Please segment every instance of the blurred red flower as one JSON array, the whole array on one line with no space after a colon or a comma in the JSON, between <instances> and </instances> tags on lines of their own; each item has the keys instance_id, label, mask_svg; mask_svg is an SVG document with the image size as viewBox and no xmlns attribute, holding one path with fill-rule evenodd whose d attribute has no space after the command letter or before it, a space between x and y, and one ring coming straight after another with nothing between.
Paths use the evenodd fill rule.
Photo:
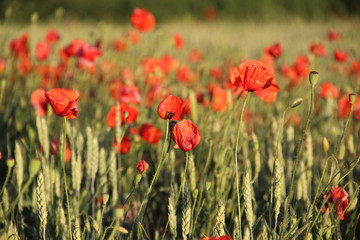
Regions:
<instances>
[{"instance_id":1,"label":"blurred red flower","mask_svg":"<svg viewBox=\"0 0 360 240\"><path fill-rule=\"evenodd\" d=\"M186 66L182 66L181 68L180 66L176 73L176 79L180 82L186 83L190 83L194 81L195 80L197 76L196 75L190 68Z\"/></svg>"},{"instance_id":2,"label":"blurred red flower","mask_svg":"<svg viewBox=\"0 0 360 240\"><path fill-rule=\"evenodd\" d=\"M151 144L157 144L162 137L162 133L161 130L153 126L152 124L145 123L141 125L139 129L139 134L142 139L147 142Z\"/></svg>"},{"instance_id":3,"label":"blurred red flower","mask_svg":"<svg viewBox=\"0 0 360 240\"><path fill-rule=\"evenodd\" d=\"M27 55L23 55L21 56L20 56L19 60L18 65L17 67L20 72L22 76L26 76L30 71L32 67L31 64L31 62L30 57L26 56Z\"/></svg>"},{"instance_id":4,"label":"blurred red flower","mask_svg":"<svg viewBox=\"0 0 360 240\"><path fill-rule=\"evenodd\" d=\"M264 51L266 54L270 55L275 58L277 58L281 56L283 50L283 46L282 46L281 42L276 42L278 43L275 43L267 47Z\"/></svg>"},{"instance_id":5,"label":"blurred red flower","mask_svg":"<svg viewBox=\"0 0 360 240\"><path fill-rule=\"evenodd\" d=\"M1 73L5 70L6 64L5 60L1 58L0 59L0 73Z\"/></svg>"},{"instance_id":6,"label":"blurred red flower","mask_svg":"<svg viewBox=\"0 0 360 240\"><path fill-rule=\"evenodd\" d=\"M334 53L334 59L339 62L345 62L347 61L349 57L348 53L345 52L340 50L335 50Z\"/></svg>"},{"instance_id":7,"label":"blurred red flower","mask_svg":"<svg viewBox=\"0 0 360 240\"><path fill-rule=\"evenodd\" d=\"M160 117L166 120L168 119L171 120L181 120L184 118L186 105L184 101L179 97L172 95L170 95L163 100L162 100L158 106L157 112Z\"/></svg>"},{"instance_id":8,"label":"blurred red flower","mask_svg":"<svg viewBox=\"0 0 360 240\"><path fill-rule=\"evenodd\" d=\"M32 105L33 105L35 112L36 115L40 117L45 116L47 113L47 106L48 102L45 96L45 90L43 89L37 89L32 92L30 100Z\"/></svg>"},{"instance_id":9,"label":"blurred red flower","mask_svg":"<svg viewBox=\"0 0 360 240\"><path fill-rule=\"evenodd\" d=\"M118 38L114 40L113 45L116 51L119 52L124 52L127 48L127 43L121 39L119 38Z\"/></svg>"},{"instance_id":10,"label":"blurred red flower","mask_svg":"<svg viewBox=\"0 0 360 240\"><path fill-rule=\"evenodd\" d=\"M140 160L136 166L136 170L137 168L138 173L142 173L146 171L148 168L148 164L145 160L141 160L141 162Z\"/></svg>"},{"instance_id":11,"label":"blurred red flower","mask_svg":"<svg viewBox=\"0 0 360 240\"><path fill-rule=\"evenodd\" d=\"M36 56L37 60L46 60L49 55L51 51L51 46L46 42L39 42L36 46Z\"/></svg>"},{"instance_id":12,"label":"blurred red flower","mask_svg":"<svg viewBox=\"0 0 360 240\"><path fill-rule=\"evenodd\" d=\"M222 88L216 84L212 84L208 86L208 90L211 97L210 96L211 102L211 109L214 111L219 111L223 112L226 111L227 107L227 95L226 90Z\"/></svg>"},{"instance_id":13,"label":"blurred red flower","mask_svg":"<svg viewBox=\"0 0 360 240\"><path fill-rule=\"evenodd\" d=\"M28 38L28 34L25 33L18 38L11 41L10 44L10 49L13 54L18 57L24 56L28 56L29 55Z\"/></svg>"},{"instance_id":14,"label":"blurred red flower","mask_svg":"<svg viewBox=\"0 0 360 240\"><path fill-rule=\"evenodd\" d=\"M327 193L323 195L323 200L327 200L326 201L325 205L321 212L325 213L329 208L335 210L338 216L341 220L347 219L348 217L348 211L345 211L348 205L348 194L344 189L340 187L335 187L333 185Z\"/></svg>"},{"instance_id":15,"label":"blurred red flower","mask_svg":"<svg viewBox=\"0 0 360 240\"><path fill-rule=\"evenodd\" d=\"M320 94L319 92L320 97L325 98L327 98L329 96L333 99L334 99L338 98L340 94L340 90L333 84L329 82L323 82L320 87Z\"/></svg>"},{"instance_id":16,"label":"blurred red flower","mask_svg":"<svg viewBox=\"0 0 360 240\"><path fill-rule=\"evenodd\" d=\"M48 101L56 114L62 117L66 116L67 119L76 119L79 111L77 106L77 102L80 97L79 93L76 91L71 90L67 89L57 88L59 89L53 89L45 93L45 95Z\"/></svg>"},{"instance_id":17,"label":"blurred red flower","mask_svg":"<svg viewBox=\"0 0 360 240\"><path fill-rule=\"evenodd\" d=\"M118 81L114 81L110 87L110 92L112 97L115 99L119 100L119 102L129 104L140 104L141 100L141 96L138 88L134 85L123 85Z\"/></svg>"},{"instance_id":18,"label":"blurred red flower","mask_svg":"<svg viewBox=\"0 0 360 240\"><path fill-rule=\"evenodd\" d=\"M360 60L353 60L351 64L351 73L354 75L359 75L360 73Z\"/></svg>"},{"instance_id":19,"label":"blurred red flower","mask_svg":"<svg viewBox=\"0 0 360 240\"><path fill-rule=\"evenodd\" d=\"M139 33L138 30L134 29L130 31L125 35L125 37L128 41L129 39L131 43L135 45L139 43L140 39Z\"/></svg>"},{"instance_id":20,"label":"blurred red flower","mask_svg":"<svg viewBox=\"0 0 360 240\"><path fill-rule=\"evenodd\" d=\"M53 154L56 155L58 154L58 150L59 150L60 143L59 139L52 141L51 144L51 149ZM71 150L67 141L66 142L65 157L64 159L66 163L70 161L71 159ZM62 151L61 148L60 151Z\"/></svg>"},{"instance_id":21,"label":"blurred red flower","mask_svg":"<svg viewBox=\"0 0 360 240\"><path fill-rule=\"evenodd\" d=\"M188 57L190 62L192 63L196 63L201 61L202 59L202 53L200 51L195 49L195 50L190 51L189 53L189 57Z\"/></svg>"},{"instance_id":22,"label":"blurred red flower","mask_svg":"<svg viewBox=\"0 0 360 240\"><path fill-rule=\"evenodd\" d=\"M124 154L128 153L130 151L132 143L130 139L126 136L124 136L123 139L122 139L120 144L119 144L115 141L113 146L119 153Z\"/></svg>"},{"instance_id":23,"label":"blurred red flower","mask_svg":"<svg viewBox=\"0 0 360 240\"><path fill-rule=\"evenodd\" d=\"M341 39L342 37L341 33L331 30L329 30L328 35L328 39L329 41L333 41Z\"/></svg>"},{"instance_id":24,"label":"blurred red flower","mask_svg":"<svg viewBox=\"0 0 360 240\"><path fill-rule=\"evenodd\" d=\"M136 8L133 12L130 18L130 20L133 26L143 32L146 32L153 29L155 27L156 23L156 21L154 15L145 9L141 8Z\"/></svg>"},{"instance_id":25,"label":"blurred red flower","mask_svg":"<svg viewBox=\"0 0 360 240\"><path fill-rule=\"evenodd\" d=\"M196 147L200 142L201 138L198 127L193 123L189 120L184 120L175 124L172 131L172 137L173 141L177 144L173 147L175 148L179 148L183 150L184 151L190 151Z\"/></svg>"},{"instance_id":26,"label":"blurred red flower","mask_svg":"<svg viewBox=\"0 0 360 240\"><path fill-rule=\"evenodd\" d=\"M233 239L229 236L220 236L218 237L206 237L199 239L202 240L231 240Z\"/></svg>"},{"instance_id":27,"label":"blurred red flower","mask_svg":"<svg viewBox=\"0 0 360 240\"><path fill-rule=\"evenodd\" d=\"M310 52L319 57L324 57L326 56L326 52L325 47L322 43L312 43L309 48Z\"/></svg>"},{"instance_id":28,"label":"blurred red flower","mask_svg":"<svg viewBox=\"0 0 360 240\"><path fill-rule=\"evenodd\" d=\"M174 45L176 47L174 48L181 49L183 48L185 44L184 45L184 41L181 35L177 33L175 34L173 34Z\"/></svg>"},{"instance_id":29,"label":"blurred red flower","mask_svg":"<svg viewBox=\"0 0 360 240\"><path fill-rule=\"evenodd\" d=\"M94 46L89 46L91 45L84 43L86 44L82 44L77 50L76 55L78 58L83 58L89 61L94 62L96 58L102 55L102 50Z\"/></svg>"},{"instance_id":30,"label":"blurred red flower","mask_svg":"<svg viewBox=\"0 0 360 240\"><path fill-rule=\"evenodd\" d=\"M50 29L47 33L45 39L47 43L51 44L55 43L60 40L60 35L57 30L53 29Z\"/></svg>"},{"instance_id":31,"label":"blurred red flower","mask_svg":"<svg viewBox=\"0 0 360 240\"><path fill-rule=\"evenodd\" d=\"M128 105L124 103L120 103L119 108L120 106L120 112L121 124L129 124L134 123L137 119L139 113L137 109ZM115 128L116 126L116 106L113 106L110 110L107 116L107 125L112 128ZM127 115L125 119L125 114Z\"/></svg>"},{"instance_id":32,"label":"blurred red flower","mask_svg":"<svg viewBox=\"0 0 360 240\"><path fill-rule=\"evenodd\" d=\"M264 90L272 85L275 79L275 77L270 68L266 65L259 61L252 60L250 61L246 61L241 64L237 67L231 69L230 78L230 84L235 88L235 92L241 91L243 90L253 92Z\"/></svg>"},{"instance_id":33,"label":"blurred red flower","mask_svg":"<svg viewBox=\"0 0 360 240\"><path fill-rule=\"evenodd\" d=\"M216 19L218 15L218 11L214 8L210 7L206 8L205 8L203 13L204 19L210 21L210 20L214 20Z\"/></svg>"},{"instance_id":34,"label":"blurred red flower","mask_svg":"<svg viewBox=\"0 0 360 240\"><path fill-rule=\"evenodd\" d=\"M84 44L85 44L83 40L79 39L74 39L74 40L60 51L60 55L62 59L66 61L67 60L71 57L75 57L82 46Z\"/></svg>"},{"instance_id":35,"label":"blurred red flower","mask_svg":"<svg viewBox=\"0 0 360 240\"><path fill-rule=\"evenodd\" d=\"M219 81L223 79L223 73L222 69L217 67L214 67L210 69L210 75L214 77L215 79L219 80Z\"/></svg>"}]
</instances>

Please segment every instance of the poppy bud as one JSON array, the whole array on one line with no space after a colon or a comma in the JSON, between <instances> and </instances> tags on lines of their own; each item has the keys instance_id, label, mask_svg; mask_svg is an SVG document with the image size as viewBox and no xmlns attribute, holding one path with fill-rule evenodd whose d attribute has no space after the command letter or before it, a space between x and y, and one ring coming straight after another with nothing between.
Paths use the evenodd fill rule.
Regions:
<instances>
[{"instance_id":1,"label":"poppy bud","mask_svg":"<svg viewBox=\"0 0 360 240\"><path fill-rule=\"evenodd\" d=\"M115 212L115 217L119 219L123 217L124 212L124 208L122 206L118 205L117 207L116 205Z\"/></svg>"},{"instance_id":2,"label":"poppy bud","mask_svg":"<svg viewBox=\"0 0 360 240\"><path fill-rule=\"evenodd\" d=\"M352 104L354 104L356 99L356 94L352 93L348 95L349 97L349 102Z\"/></svg>"},{"instance_id":3,"label":"poppy bud","mask_svg":"<svg viewBox=\"0 0 360 240\"><path fill-rule=\"evenodd\" d=\"M141 174L147 170L148 166L147 162L145 160L141 160L136 166L136 168L138 172L139 173Z\"/></svg>"},{"instance_id":4,"label":"poppy bud","mask_svg":"<svg viewBox=\"0 0 360 240\"><path fill-rule=\"evenodd\" d=\"M6 165L7 163L8 168L12 168L15 164L15 159L13 158L8 158L6 161Z\"/></svg>"},{"instance_id":5,"label":"poppy bud","mask_svg":"<svg viewBox=\"0 0 360 240\"><path fill-rule=\"evenodd\" d=\"M327 153L329 149L329 143L326 137L324 137L322 141L322 144L323 150L326 154Z\"/></svg>"},{"instance_id":6,"label":"poppy bud","mask_svg":"<svg viewBox=\"0 0 360 240\"><path fill-rule=\"evenodd\" d=\"M311 71L313 72L310 72L309 76L309 80L311 85L314 86L317 84L319 76L318 77L319 73L315 71Z\"/></svg>"},{"instance_id":7,"label":"poppy bud","mask_svg":"<svg viewBox=\"0 0 360 240\"><path fill-rule=\"evenodd\" d=\"M102 196L103 200L103 204L106 205L109 199L109 194L108 193L104 193Z\"/></svg>"},{"instance_id":8,"label":"poppy bud","mask_svg":"<svg viewBox=\"0 0 360 240\"><path fill-rule=\"evenodd\" d=\"M303 98L296 98L291 104L290 106L291 108L295 108L300 105L302 104L303 100Z\"/></svg>"},{"instance_id":9,"label":"poppy bud","mask_svg":"<svg viewBox=\"0 0 360 240\"><path fill-rule=\"evenodd\" d=\"M30 173L30 176L32 176L36 175L39 171L41 167L41 163L40 159L34 158L36 159L31 159L30 161L30 165L29 169Z\"/></svg>"},{"instance_id":10,"label":"poppy bud","mask_svg":"<svg viewBox=\"0 0 360 240\"><path fill-rule=\"evenodd\" d=\"M137 173L135 177L134 183L136 184L134 185L138 185L142 178L142 174L141 173Z\"/></svg>"}]
</instances>

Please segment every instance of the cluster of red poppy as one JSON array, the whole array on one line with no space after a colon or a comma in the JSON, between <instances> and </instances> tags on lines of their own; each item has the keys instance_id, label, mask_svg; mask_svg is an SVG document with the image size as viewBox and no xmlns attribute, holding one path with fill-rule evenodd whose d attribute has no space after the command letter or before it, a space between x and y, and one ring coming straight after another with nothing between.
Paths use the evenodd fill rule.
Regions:
<instances>
[{"instance_id":1,"label":"cluster of red poppy","mask_svg":"<svg viewBox=\"0 0 360 240\"><path fill-rule=\"evenodd\" d=\"M329 210L331 211L335 211L338 217L342 220L347 219L348 217L348 210L347 212L348 204L348 194L343 188L339 187L333 187L332 185L327 193L323 195L323 199L325 202L325 204L322 210L323 214L324 213Z\"/></svg>"}]
</instances>

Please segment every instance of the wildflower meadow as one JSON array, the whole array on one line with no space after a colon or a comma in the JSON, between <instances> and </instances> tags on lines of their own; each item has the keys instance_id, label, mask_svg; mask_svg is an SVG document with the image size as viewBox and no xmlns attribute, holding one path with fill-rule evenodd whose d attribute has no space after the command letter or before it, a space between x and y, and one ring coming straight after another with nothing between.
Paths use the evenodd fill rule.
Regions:
<instances>
[{"instance_id":1,"label":"wildflower meadow","mask_svg":"<svg viewBox=\"0 0 360 240\"><path fill-rule=\"evenodd\" d=\"M139 239L157 240L172 239L224 240L271 239L275 240L300 239L360 239L360 216L359 194L360 174L360 22L357 18L308 21L295 18L288 21L271 21L267 22L218 20L216 9L207 9L202 19L185 18L178 21L158 22L155 14L144 8L133 8L127 23L89 22L61 19L60 13L46 22L40 22L34 13L29 23L21 25L4 18L0 26L0 239L68 239L72 240Z\"/></svg>"}]
</instances>

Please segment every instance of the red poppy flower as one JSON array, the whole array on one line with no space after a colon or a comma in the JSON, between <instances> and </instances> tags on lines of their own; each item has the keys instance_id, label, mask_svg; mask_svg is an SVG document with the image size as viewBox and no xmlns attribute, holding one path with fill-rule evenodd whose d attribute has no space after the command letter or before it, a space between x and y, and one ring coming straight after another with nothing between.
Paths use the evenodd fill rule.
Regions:
<instances>
[{"instance_id":1,"label":"red poppy flower","mask_svg":"<svg viewBox=\"0 0 360 240\"><path fill-rule=\"evenodd\" d=\"M77 49L76 56L79 58L83 58L89 61L94 62L96 58L102 55L102 51L98 48L93 46L91 46L88 44L83 44Z\"/></svg>"},{"instance_id":2,"label":"red poppy flower","mask_svg":"<svg viewBox=\"0 0 360 240\"><path fill-rule=\"evenodd\" d=\"M307 78L310 70L310 62L307 56L305 55L299 55L296 59L294 66L295 71L296 71L298 76L303 78Z\"/></svg>"},{"instance_id":3,"label":"red poppy flower","mask_svg":"<svg viewBox=\"0 0 360 240\"><path fill-rule=\"evenodd\" d=\"M124 154L128 153L130 151L132 143L130 139L126 136L124 136L120 144L118 144L115 140L114 147L119 153Z\"/></svg>"},{"instance_id":4,"label":"red poppy flower","mask_svg":"<svg viewBox=\"0 0 360 240\"><path fill-rule=\"evenodd\" d=\"M138 172L138 173L142 173L146 171L148 168L148 164L145 160L141 160L136 166L136 168Z\"/></svg>"},{"instance_id":5,"label":"red poppy flower","mask_svg":"<svg viewBox=\"0 0 360 240\"><path fill-rule=\"evenodd\" d=\"M60 55L64 61L68 60L68 58L73 57L75 57L82 45L85 44L83 40L79 39L74 39L72 42L61 50Z\"/></svg>"},{"instance_id":6,"label":"red poppy flower","mask_svg":"<svg viewBox=\"0 0 360 240\"><path fill-rule=\"evenodd\" d=\"M230 75L230 84L235 87L235 92L238 92L240 90L250 91L251 92L260 91L267 88L271 86L275 78L274 74L273 74L271 69L266 65L259 61L253 61L246 61L237 67L232 69Z\"/></svg>"},{"instance_id":7,"label":"red poppy flower","mask_svg":"<svg viewBox=\"0 0 360 240\"><path fill-rule=\"evenodd\" d=\"M351 108L351 104L348 97L343 97L339 100L338 105L338 118L344 118L348 117Z\"/></svg>"},{"instance_id":8,"label":"red poppy flower","mask_svg":"<svg viewBox=\"0 0 360 240\"><path fill-rule=\"evenodd\" d=\"M36 89L36 90L32 92L30 101L34 108L35 112L36 115L40 117L45 116L47 113L47 106L48 102L45 96L45 90L43 89Z\"/></svg>"},{"instance_id":9,"label":"red poppy flower","mask_svg":"<svg viewBox=\"0 0 360 240\"><path fill-rule=\"evenodd\" d=\"M265 53L272 56L272 57L277 58L281 56L283 49L282 44L279 42L276 43L272 45L271 45L264 50Z\"/></svg>"},{"instance_id":10,"label":"red poppy flower","mask_svg":"<svg viewBox=\"0 0 360 240\"><path fill-rule=\"evenodd\" d=\"M32 66L31 65L31 61L29 57L25 55L24 56L20 56L18 64L18 69L20 72L22 76L26 76L30 71Z\"/></svg>"},{"instance_id":11,"label":"red poppy flower","mask_svg":"<svg viewBox=\"0 0 360 240\"><path fill-rule=\"evenodd\" d=\"M193 63L196 63L201 61L202 59L202 53L198 50L195 49L195 50L190 51L189 54L189 61Z\"/></svg>"},{"instance_id":12,"label":"red poppy flower","mask_svg":"<svg viewBox=\"0 0 360 240\"><path fill-rule=\"evenodd\" d=\"M49 55L51 51L51 49L50 45L46 42L39 42L36 46L36 56L37 60L45 60Z\"/></svg>"},{"instance_id":13,"label":"red poppy flower","mask_svg":"<svg viewBox=\"0 0 360 240\"><path fill-rule=\"evenodd\" d=\"M6 64L5 60L1 58L0 59L0 73L1 73L5 70Z\"/></svg>"},{"instance_id":14,"label":"red poppy flower","mask_svg":"<svg viewBox=\"0 0 360 240\"><path fill-rule=\"evenodd\" d=\"M162 137L162 133L160 129L156 128L151 124L145 123L146 124L142 124L139 129L139 134L142 139L147 142L151 144L157 144L161 138Z\"/></svg>"},{"instance_id":15,"label":"red poppy flower","mask_svg":"<svg viewBox=\"0 0 360 240\"><path fill-rule=\"evenodd\" d=\"M15 54L18 57L24 56L28 56L29 54L28 39L28 35L26 34L24 34L18 38L11 41L10 44L10 48L11 52Z\"/></svg>"},{"instance_id":16,"label":"red poppy flower","mask_svg":"<svg viewBox=\"0 0 360 240\"><path fill-rule=\"evenodd\" d=\"M310 52L319 57L325 57L326 55L325 46L323 44L319 43L312 43L309 48Z\"/></svg>"},{"instance_id":17,"label":"red poppy flower","mask_svg":"<svg viewBox=\"0 0 360 240\"><path fill-rule=\"evenodd\" d=\"M340 94L340 90L333 84L329 82L323 82L320 87L321 89L319 95L323 98L327 98L329 94L331 98L334 99L338 98Z\"/></svg>"},{"instance_id":18,"label":"red poppy flower","mask_svg":"<svg viewBox=\"0 0 360 240\"><path fill-rule=\"evenodd\" d=\"M202 240L231 240L233 239L229 236L220 236L218 237L206 237L199 239Z\"/></svg>"},{"instance_id":19,"label":"red poppy flower","mask_svg":"<svg viewBox=\"0 0 360 240\"><path fill-rule=\"evenodd\" d=\"M190 151L196 147L200 142L201 138L198 127L193 123L189 120L182 120L184 121L178 122L173 128L172 133L172 137L173 141L177 144L173 147L176 148L180 148L184 151Z\"/></svg>"},{"instance_id":20,"label":"red poppy flower","mask_svg":"<svg viewBox=\"0 0 360 240\"><path fill-rule=\"evenodd\" d=\"M122 103L118 106L120 107L120 112L121 124L130 124L135 122L137 118L139 113L137 109L126 104ZM107 116L107 124L109 127L114 128L116 127L116 106L113 106L110 110ZM125 118L125 114L127 115L126 120Z\"/></svg>"},{"instance_id":21,"label":"red poppy flower","mask_svg":"<svg viewBox=\"0 0 360 240\"><path fill-rule=\"evenodd\" d=\"M341 39L342 37L341 33L331 30L329 30L328 35L328 39L329 41L333 41Z\"/></svg>"},{"instance_id":22,"label":"red poppy flower","mask_svg":"<svg viewBox=\"0 0 360 240\"><path fill-rule=\"evenodd\" d=\"M210 69L210 75L214 77L214 78L218 80L222 80L223 78L223 73L222 69L217 67L214 67Z\"/></svg>"},{"instance_id":23,"label":"red poppy flower","mask_svg":"<svg viewBox=\"0 0 360 240\"><path fill-rule=\"evenodd\" d=\"M54 155L57 155L58 154L58 150L60 145L60 141L58 139L51 142L51 148ZM68 162L71 160L71 150L68 144L68 142L66 142L65 157L64 161L67 163Z\"/></svg>"},{"instance_id":24,"label":"red poppy flower","mask_svg":"<svg viewBox=\"0 0 360 240\"><path fill-rule=\"evenodd\" d=\"M120 53L120 52L124 52L127 48L127 43L124 41L118 38L119 39L115 39L113 45L116 51Z\"/></svg>"},{"instance_id":25,"label":"red poppy flower","mask_svg":"<svg viewBox=\"0 0 360 240\"><path fill-rule=\"evenodd\" d=\"M121 102L129 104L140 104L141 98L141 96L138 89L135 85L122 85L118 90L118 100Z\"/></svg>"},{"instance_id":26,"label":"red poppy flower","mask_svg":"<svg viewBox=\"0 0 360 240\"><path fill-rule=\"evenodd\" d=\"M343 188L339 187L335 187L331 186L330 189L328 193L323 195L323 200L327 200L324 207L321 212L325 213L329 208L335 210L338 216L341 220L349 218L348 217L348 211L345 211L348 205L348 194Z\"/></svg>"},{"instance_id":27,"label":"red poppy flower","mask_svg":"<svg viewBox=\"0 0 360 240\"><path fill-rule=\"evenodd\" d=\"M261 91L258 91L254 92L256 95L260 97L263 101L268 102L273 102L275 100L280 89L276 84L277 83L272 83L269 87Z\"/></svg>"},{"instance_id":28,"label":"red poppy flower","mask_svg":"<svg viewBox=\"0 0 360 240\"><path fill-rule=\"evenodd\" d=\"M181 120L184 118L185 112L185 102L179 97L172 95L170 95L167 97L162 101L159 103L157 111L159 116L164 119L175 120Z\"/></svg>"},{"instance_id":29,"label":"red poppy flower","mask_svg":"<svg viewBox=\"0 0 360 240\"><path fill-rule=\"evenodd\" d=\"M58 31L54 29L50 29L47 33L45 38L47 43L52 44L60 40L60 36L58 32L56 32Z\"/></svg>"},{"instance_id":30,"label":"red poppy flower","mask_svg":"<svg viewBox=\"0 0 360 240\"><path fill-rule=\"evenodd\" d=\"M56 114L62 117L66 116L67 119L76 119L79 111L77 106L77 102L80 97L79 93L76 91L65 89L57 88L59 89L53 89L45 93L45 95L48 101Z\"/></svg>"},{"instance_id":31,"label":"red poppy flower","mask_svg":"<svg viewBox=\"0 0 360 240\"><path fill-rule=\"evenodd\" d=\"M341 62L346 62L349 57L348 53L345 52L340 50L335 50L334 53L334 57L336 61Z\"/></svg>"},{"instance_id":32,"label":"red poppy flower","mask_svg":"<svg viewBox=\"0 0 360 240\"><path fill-rule=\"evenodd\" d=\"M140 39L138 30L134 29L130 31L125 35L126 40L127 39L130 40L131 43L135 45L139 43Z\"/></svg>"},{"instance_id":33,"label":"red poppy flower","mask_svg":"<svg viewBox=\"0 0 360 240\"><path fill-rule=\"evenodd\" d=\"M205 7L203 14L204 19L209 21L214 20L216 19L218 15L218 11L214 8L210 7L206 8Z\"/></svg>"},{"instance_id":34,"label":"red poppy flower","mask_svg":"<svg viewBox=\"0 0 360 240\"><path fill-rule=\"evenodd\" d=\"M211 109L214 111L219 111L223 112L226 111L227 107L227 95L226 90L222 88L215 84L212 84L208 86L208 90L210 94L211 98Z\"/></svg>"},{"instance_id":35,"label":"red poppy flower","mask_svg":"<svg viewBox=\"0 0 360 240\"><path fill-rule=\"evenodd\" d=\"M353 60L351 64L351 71L353 75L359 75L360 73L360 60ZM1 73L1 69L0 71Z\"/></svg>"},{"instance_id":36,"label":"red poppy flower","mask_svg":"<svg viewBox=\"0 0 360 240\"><path fill-rule=\"evenodd\" d=\"M174 34L173 36L174 44L175 48L180 49L182 49L183 48L185 44L184 45L184 41L181 35L179 34Z\"/></svg>"},{"instance_id":37,"label":"red poppy flower","mask_svg":"<svg viewBox=\"0 0 360 240\"><path fill-rule=\"evenodd\" d=\"M133 26L143 32L146 32L153 29L155 27L156 21L154 15L145 9L136 8L133 12L130 18L130 20Z\"/></svg>"},{"instance_id":38,"label":"red poppy flower","mask_svg":"<svg viewBox=\"0 0 360 240\"><path fill-rule=\"evenodd\" d=\"M190 68L186 66L183 66L179 68L176 73L176 79L180 82L186 83L190 83L194 81L196 79L196 75Z\"/></svg>"}]
</instances>

